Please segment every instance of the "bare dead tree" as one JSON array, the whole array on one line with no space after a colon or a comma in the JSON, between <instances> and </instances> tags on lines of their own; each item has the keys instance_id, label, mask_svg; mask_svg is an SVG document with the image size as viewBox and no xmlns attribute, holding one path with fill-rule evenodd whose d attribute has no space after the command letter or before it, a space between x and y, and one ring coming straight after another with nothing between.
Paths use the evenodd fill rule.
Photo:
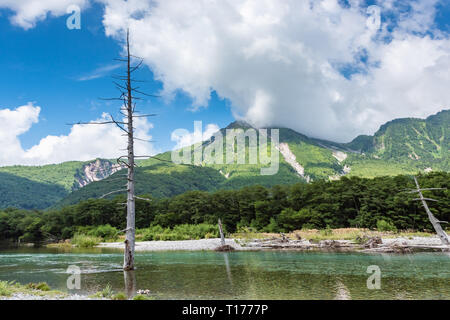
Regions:
<instances>
[{"instance_id":1,"label":"bare dead tree","mask_svg":"<svg viewBox=\"0 0 450 320\"><path fill-rule=\"evenodd\" d=\"M412 200L421 201L423 206L424 207L429 219L433 226L441 241L445 245L449 245L450 243L448 236L441 226L442 223L449 223L444 221L440 221L436 218L434 216L428 206L427 201L438 201L430 198L424 198L422 191L437 190L446 190L443 188L421 188L416 177L414 179L417 189L413 189L408 192L411 193L417 193L420 197Z\"/></svg>"},{"instance_id":2,"label":"bare dead tree","mask_svg":"<svg viewBox=\"0 0 450 320\"><path fill-rule=\"evenodd\" d=\"M222 223L220 217L218 220L219 231L221 239L221 246L225 246L225 239L223 231Z\"/></svg>"},{"instance_id":3,"label":"bare dead tree","mask_svg":"<svg viewBox=\"0 0 450 320\"><path fill-rule=\"evenodd\" d=\"M113 78L123 83L112 81L120 92L120 97L103 99L104 100L122 101L123 104L119 111L125 120L120 121L116 120L111 113L107 121L85 123L79 122L76 124L103 125L113 124L123 131L127 139L127 154L119 157L116 162L121 166L127 168L127 172L126 176L127 182L123 189L116 190L105 194L100 198L116 193L127 193L127 202L120 205L126 205L127 211L127 228L121 231L125 233L125 244L123 269L126 271L134 270L135 240L135 223L136 199L147 201L152 201L148 199L135 196L135 178L136 158L151 157L135 155L134 144L135 140L148 141L134 136L134 119L139 118L156 116L153 114L139 114L136 108L135 100L145 100L142 96L153 97L157 96L144 93L138 87L134 87L134 82L144 82L132 78L132 74L142 66L143 59L132 55L130 51L129 31L127 29L126 46L126 57L114 60L126 63L126 74L113 76ZM132 67L132 58L137 59L138 63Z\"/></svg>"}]
</instances>

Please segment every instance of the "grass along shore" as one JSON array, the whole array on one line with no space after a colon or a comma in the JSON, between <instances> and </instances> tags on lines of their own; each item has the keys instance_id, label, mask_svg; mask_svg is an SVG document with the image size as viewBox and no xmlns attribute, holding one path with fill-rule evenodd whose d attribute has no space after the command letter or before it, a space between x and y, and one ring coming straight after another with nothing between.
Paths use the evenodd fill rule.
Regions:
<instances>
[{"instance_id":1,"label":"grass along shore","mask_svg":"<svg viewBox=\"0 0 450 320\"><path fill-rule=\"evenodd\" d=\"M426 232L420 232L412 230L396 231L398 232L390 231L386 231L372 230L360 228L342 228L338 229L309 229L297 230L284 234L287 239L292 240L307 240L311 241L334 240L353 240L357 241L358 238L369 237L379 237L385 239L402 238L425 237L433 237L437 234ZM271 233L255 232L248 229L243 232L238 232L231 235L232 238L243 240L260 239L277 238L281 237L279 233Z\"/></svg>"},{"instance_id":2,"label":"grass along shore","mask_svg":"<svg viewBox=\"0 0 450 320\"><path fill-rule=\"evenodd\" d=\"M36 283L29 283L25 285L17 283L13 281L0 281L0 300L127 300L129 299L125 293L121 292L114 292L109 284L102 290L90 295L83 295L71 294L56 290L52 290L46 282ZM133 296L131 300L153 300L154 298L146 294L141 294L139 293Z\"/></svg>"},{"instance_id":3,"label":"grass along shore","mask_svg":"<svg viewBox=\"0 0 450 320\"><path fill-rule=\"evenodd\" d=\"M0 281L0 300L60 300L72 298L70 294L55 290L51 290L47 283L43 282L39 283L31 283L24 285L17 283L13 281Z\"/></svg>"}]
</instances>

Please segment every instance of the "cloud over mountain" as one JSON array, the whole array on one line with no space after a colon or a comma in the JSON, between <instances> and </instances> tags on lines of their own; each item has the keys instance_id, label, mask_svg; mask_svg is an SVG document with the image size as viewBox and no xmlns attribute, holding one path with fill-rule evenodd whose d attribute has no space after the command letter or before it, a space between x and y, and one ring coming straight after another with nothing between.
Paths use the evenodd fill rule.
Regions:
<instances>
[{"instance_id":1,"label":"cloud over mountain","mask_svg":"<svg viewBox=\"0 0 450 320\"><path fill-rule=\"evenodd\" d=\"M212 90L230 100L236 117L244 119L257 126L286 126L315 137L346 141L361 133L372 133L383 123L397 117L423 117L450 106L450 74L450 36L434 28L435 5L438 1L423 0L409 1L379 1L379 6L366 8L363 1L351 0L348 6L337 0L309 1L287 0L201 0L185 1L171 0L139 1L101 0L105 5L104 23L106 34L123 41L126 28L130 28L132 48L134 54L142 57L164 86L163 94L170 95L180 89L192 97L196 107L206 106Z\"/></svg>"}]
</instances>

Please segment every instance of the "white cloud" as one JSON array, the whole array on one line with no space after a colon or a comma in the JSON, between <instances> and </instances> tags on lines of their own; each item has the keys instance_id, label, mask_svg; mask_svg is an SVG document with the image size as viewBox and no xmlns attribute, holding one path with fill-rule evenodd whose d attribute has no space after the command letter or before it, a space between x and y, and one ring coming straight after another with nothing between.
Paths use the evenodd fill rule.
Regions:
<instances>
[{"instance_id":1,"label":"white cloud","mask_svg":"<svg viewBox=\"0 0 450 320\"><path fill-rule=\"evenodd\" d=\"M123 131L114 125L73 125L68 135L54 136L50 135L44 138L37 144L25 151L22 147L18 137L30 129L33 123L37 123L41 107L36 107L31 104L13 110L7 109L0 110L0 143L4 152L0 154L0 166L17 164L40 165L75 160L85 161L97 158L116 158L126 152L120 150L126 147L126 137L122 136ZM135 136L144 140L152 140L149 130L154 126L144 118L136 118L135 127ZM155 151L150 143L138 140L135 143L136 155L155 155ZM104 113L101 118L92 122L98 122L110 119Z\"/></svg>"},{"instance_id":2,"label":"white cloud","mask_svg":"<svg viewBox=\"0 0 450 320\"><path fill-rule=\"evenodd\" d=\"M133 53L144 58L145 62L164 85L163 93L169 96L181 88L193 98L195 106L206 106L212 90L231 101L234 114L258 126L274 125L290 127L311 136L347 142L360 133L372 133L383 123L397 117L423 117L450 106L450 80L448 70L450 63L450 40L448 35L433 29L436 1L424 0L382 2L380 13L397 17L383 23L379 31L367 22L368 16L365 8L360 5L363 1L353 0L350 7L343 7L335 0L309 1L287 0L194 0L190 1L168 0L142 1L102 0L105 4L104 23L106 34L122 41L126 27L130 28L132 49ZM339 72L338 67L358 68L361 72L348 79ZM430 30L433 37L425 34ZM363 56L368 63L360 61ZM387 24L394 30L388 31Z\"/></svg>"},{"instance_id":3,"label":"white cloud","mask_svg":"<svg viewBox=\"0 0 450 320\"><path fill-rule=\"evenodd\" d=\"M0 164L14 164L16 155L21 155L23 152L18 136L28 131L34 123L37 123L40 111L40 107L34 107L30 102L30 104L16 108L15 110L7 109L0 109L0 143L2 150L0 153Z\"/></svg>"},{"instance_id":4,"label":"white cloud","mask_svg":"<svg viewBox=\"0 0 450 320\"><path fill-rule=\"evenodd\" d=\"M179 88L194 98L194 108L207 105L212 90L231 101L234 115L258 126L286 126L312 136L345 142L362 133L371 134L384 122L400 117L424 117L450 106L450 74L450 39L448 34L433 27L438 0L376 0L380 10L370 10L383 15L383 21L379 30L373 27L363 0L349 0L350 7L341 6L338 0L299 1L295 0L108 0L95 0L105 5L103 22L106 34L123 42L126 28L130 28L133 53L144 58L145 62L164 85L163 94L170 98ZM70 4L89 5L89 0L0 0L0 7L13 10L12 23L28 29L49 15L63 15ZM348 79L338 71L343 67L360 71Z\"/></svg>"},{"instance_id":5,"label":"white cloud","mask_svg":"<svg viewBox=\"0 0 450 320\"><path fill-rule=\"evenodd\" d=\"M171 140L176 142L176 146L173 148L174 150L178 149L195 144L196 143L208 140L214 134L220 130L220 127L216 124L207 124L204 132L200 126L195 128L194 132L190 132L185 129L179 129L172 132L171 136Z\"/></svg>"}]
</instances>

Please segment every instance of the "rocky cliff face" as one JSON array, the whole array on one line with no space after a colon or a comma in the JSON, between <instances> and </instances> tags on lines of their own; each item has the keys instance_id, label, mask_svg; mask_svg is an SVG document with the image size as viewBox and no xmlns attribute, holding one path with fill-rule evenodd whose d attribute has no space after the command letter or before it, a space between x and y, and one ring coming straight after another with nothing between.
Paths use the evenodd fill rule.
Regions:
<instances>
[{"instance_id":1,"label":"rocky cliff face","mask_svg":"<svg viewBox=\"0 0 450 320\"><path fill-rule=\"evenodd\" d=\"M118 171L124 168L118 164L115 164L108 160L100 159L96 159L96 160L86 164L79 170L78 170L74 177L75 179L74 184L71 190L76 190L82 188L90 183L95 181L99 181L108 177Z\"/></svg>"}]
</instances>

